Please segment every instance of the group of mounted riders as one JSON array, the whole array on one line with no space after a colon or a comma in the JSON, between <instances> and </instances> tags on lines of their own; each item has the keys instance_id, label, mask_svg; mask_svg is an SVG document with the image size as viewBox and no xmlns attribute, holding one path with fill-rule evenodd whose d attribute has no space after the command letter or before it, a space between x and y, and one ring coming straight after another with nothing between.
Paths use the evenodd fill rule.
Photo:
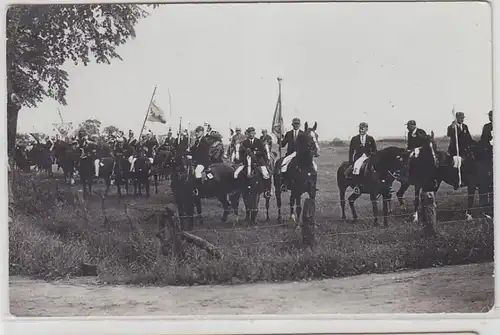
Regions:
<instances>
[{"instance_id":1,"label":"group of mounted riders","mask_svg":"<svg viewBox=\"0 0 500 335\"><path fill-rule=\"evenodd\" d=\"M316 194L317 166L313 158L318 156L320 149L316 131L317 123L311 129L306 122L302 131L300 119L293 118L292 128L279 139L278 145L287 148L284 157L279 157L273 150L273 139L264 128L260 137L256 137L255 127L248 127L244 134L238 126L231 137L229 146L225 152L221 134L206 124L207 130L202 126L195 127L193 139L185 131L174 138L170 129L163 143L159 143L155 135L148 133L139 140L135 139L133 131L129 131L128 138L120 134L103 139L95 135L88 136L83 132L78 133L78 138L64 141L58 138L53 142L34 144L47 152L52 152L56 162L63 168L71 162L69 169L71 173L86 160L92 178L103 176L102 169L113 179L118 174L142 172L149 186L149 176L161 170L172 177L172 187L178 203L188 203L197 207L200 215L200 198L217 197L224 206L224 218L227 218L230 202L227 197L239 192L247 206L247 218L258 204L258 196L263 193L266 199L266 208L269 209L269 200L273 181L276 192L279 221L281 217L281 192L291 191L290 202L290 214L300 216L301 207L300 198L303 193L308 193L313 200ZM370 194L373 203L381 193L386 201L391 194L381 190L381 186L392 184L393 180L399 179L403 184L397 196L400 200L410 184L415 186L415 190L428 187L428 180L433 182L435 188L443 179L456 189L468 183L467 170L473 164L468 164L471 148L480 147L484 157L492 157L492 110L488 114L490 122L484 125L478 147L472 138L464 119L464 112L455 113L455 120L448 128L447 135L451 140L446 154L435 149L433 137L418 127L414 120L407 121L408 139L406 148L389 147L378 151L375 139L368 134L368 123L359 123L359 133L350 140L348 161L339 167L337 179L341 197L342 216L345 217L344 206L344 195L346 187L352 187L355 191L348 200L356 218L352 202L363 193ZM431 175L432 167L450 166L446 176ZM463 177L458 173L456 168L464 170ZM409 177L405 180L401 174L405 171ZM191 215L192 210L178 209ZM387 214L384 201L384 223Z\"/></svg>"}]
</instances>

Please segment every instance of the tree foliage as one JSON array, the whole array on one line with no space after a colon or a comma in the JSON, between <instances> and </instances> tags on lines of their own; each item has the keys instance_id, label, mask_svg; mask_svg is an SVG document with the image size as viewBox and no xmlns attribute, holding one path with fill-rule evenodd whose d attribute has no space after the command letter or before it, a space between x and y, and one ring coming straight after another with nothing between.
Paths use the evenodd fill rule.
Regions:
<instances>
[{"instance_id":1,"label":"tree foliage","mask_svg":"<svg viewBox=\"0 0 500 335\"><path fill-rule=\"evenodd\" d=\"M101 121L100 121L96 119L87 119L78 126L77 132L81 130L85 131L86 134L90 136L91 135L99 135L100 133Z\"/></svg>"},{"instance_id":2,"label":"tree foliage","mask_svg":"<svg viewBox=\"0 0 500 335\"><path fill-rule=\"evenodd\" d=\"M108 125L110 126L106 126L103 130L103 134L107 136L112 136L110 135L116 134L121 131L119 128L113 125Z\"/></svg>"},{"instance_id":3,"label":"tree foliage","mask_svg":"<svg viewBox=\"0 0 500 335\"><path fill-rule=\"evenodd\" d=\"M68 74L62 67L67 60L71 60L76 64L82 63L86 65L93 60L98 63L110 64L112 59L122 59L117 52L116 48L135 36L134 27L140 19L148 16L148 12L140 5L126 4L91 4L65 5L57 4L55 5L16 5L9 8L7 14L7 51L8 73L12 90L19 98L21 106L34 107L46 97L50 97L62 104L66 105L65 97L69 79Z\"/></svg>"}]
</instances>

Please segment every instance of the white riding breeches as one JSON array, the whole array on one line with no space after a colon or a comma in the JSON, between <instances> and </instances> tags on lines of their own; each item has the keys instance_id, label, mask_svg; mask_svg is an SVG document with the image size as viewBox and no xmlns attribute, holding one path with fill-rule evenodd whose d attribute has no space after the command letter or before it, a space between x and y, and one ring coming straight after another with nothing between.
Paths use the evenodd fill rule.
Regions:
<instances>
[{"instance_id":1,"label":"white riding breeches","mask_svg":"<svg viewBox=\"0 0 500 335\"><path fill-rule=\"evenodd\" d=\"M234 173L234 178L237 179L240 172L244 169L244 165L239 165L241 166L238 166Z\"/></svg>"},{"instance_id":2,"label":"white riding breeches","mask_svg":"<svg viewBox=\"0 0 500 335\"><path fill-rule=\"evenodd\" d=\"M137 159L138 158L136 158L132 156L129 157L130 168L130 172L133 172L134 170L134 164Z\"/></svg>"},{"instance_id":3,"label":"white riding breeches","mask_svg":"<svg viewBox=\"0 0 500 335\"><path fill-rule=\"evenodd\" d=\"M461 167L462 163L462 157L458 156L454 156L453 159L453 167L459 169Z\"/></svg>"},{"instance_id":4,"label":"white riding breeches","mask_svg":"<svg viewBox=\"0 0 500 335\"><path fill-rule=\"evenodd\" d=\"M284 158L282 162L281 168L281 172L286 172L287 170L287 168L292 159L296 156L296 152L293 152L293 153L285 157ZM316 162L312 162L315 172L319 171L318 170Z\"/></svg>"},{"instance_id":5,"label":"white riding breeches","mask_svg":"<svg viewBox=\"0 0 500 335\"><path fill-rule=\"evenodd\" d=\"M100 160L98 159L97 158L94 162L95 172L95 176L97 177L99 176Z\"/></svg>"},{"instance_id":6,"label":"white riding breeches","mask_svg":"<svg viewBox=\"0 0 500 335\"><path fill-rule=\"evenodd\" d=\"M269 179L270 177L268 169L264 166L260 166L261 171L264 179Z\"/></svg>"},{"instance_id":7,"label":"white riding breeches","mask_svg":"<svg viewBox=\"0 0 500 335\"><path fill-rule=\"evenodd\" d=\"M417 158L419 157L420 149L418 146L417 148L416 148L411 152L410 157L414 157Z\"/></svg>"},{"instance_id":8,"label":"white riding breeches","mask_svg":"<svg viewBox=\"0 0 500 335\"><path fill-rule=\"evenodd\" d=\"M287 168L291 160L296 156L296 152L293 152L293 153L289 155L284 157L282 163L281 168L281 172L286 172L287 170Z\"/></svg>"},{"instance_id":9,"label":"white riding breeches","mask_svg":"<svg viewBox=\"0 0 500 335\"><path fill-rule=\"evenodd\" d=\"M198 164L195 169L194 174L195 172L195 177L196 179L200 179L202 177L202 173L204 170L205 169L203 165Z\"/></svg>"},{"instance_id":10,"label":"white riding breeches","mask_svg":"<svg viewBox=\"0 0 500 335\"><path fill-rule=\"evenodd\" d=\"M354 163L353 170L353 174L355 175L359 175L362 164L369 158L364 154L362 156L357 159Z\"/></svg>"}]
</instances>

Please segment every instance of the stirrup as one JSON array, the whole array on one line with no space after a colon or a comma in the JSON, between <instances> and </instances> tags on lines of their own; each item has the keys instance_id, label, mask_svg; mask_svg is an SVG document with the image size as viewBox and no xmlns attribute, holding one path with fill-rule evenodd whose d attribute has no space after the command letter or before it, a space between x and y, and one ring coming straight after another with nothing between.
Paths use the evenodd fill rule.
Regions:
<instances>
[{"instance_id":1,"label":"stirrup","mask_svg":"<svg viewBox=\"0 0 500 335\"><path fill-rule=\"evenodd\" d=\"M361 194L361 190L359 186L355 186L354 188L354 192L356 195L360 195Z\"/></svg>"}]
</instances>

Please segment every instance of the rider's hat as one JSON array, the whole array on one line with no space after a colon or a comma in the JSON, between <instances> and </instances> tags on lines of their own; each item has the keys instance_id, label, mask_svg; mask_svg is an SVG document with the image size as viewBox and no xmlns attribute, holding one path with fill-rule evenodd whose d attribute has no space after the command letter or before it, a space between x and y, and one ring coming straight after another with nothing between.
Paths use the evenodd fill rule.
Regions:
<instances>
[{"instance_id":1,"label":"rider's hat","mask_svg":"<svg viewBox=\"0 0 500 335\"><path fill-rule=\"evenodd\" d=\"M237 131L241 131L241 127L238 127L238 126L234 129Z\"/></svg>"},{"instance_id":2,"label":"rider's hat","mask_svg":"<svg viewBox=\"0 0 500 335\"><path fill-rule=\"evenodd\" d=\"M454 115L457 117L465 117L465 116L463 112L458 112Z\"/></svg>"},{"instance_id":3,"label":"rider's hat","mask_svg":"<svg viewBox=\"0 0 500 335\"><path fill-rule=\"evenodd\" d=\"M359 128L368 128L368 124L366 122L362 122L359 124Z\"/></svg>"},{"instance_id":4,"label":"rider's hat","mask_svg":"<svg viewBox=\"0 0 500 335\"><path fill-rule=\"evenodd\" d=\"M204 131L204 128L201 126L197 126L199 127L196 127L195 131L197 132L202 131Z\"/></svg>"},{"instance_id":5,"label":"rider's hat","mask_svg":"<svg viewBox=\"0 0 500 335\"><path fill-rule=\"evenodd\" d=\"M292 123L293 124L300 124L300 119L298 118L293 118Z\"/></svg>"},{"instance_id":6,"label":"rider's hat","mask_svg":"<svg viewBox=\"0 0 500 335\"><path fill-rule=\"evenodd\" d=\"M253 132L255 132L255 128L254 127L251 127L247 128L246 132L248 133Z\"/></svg>"},{"instance_id":7,"label":"rider's hat","mask_svg":"<svg viewBox=\"0 0 500 335\"><path fill-rule=\"evenodd\" d=\"M409 125L416 126L416 121L414 120L409 120L406 125L409 126Z\"/></svg>"},{"instance_id":8,"label":"rider's hat","mask_svg":"<svg viewBox=\"0 0 500 335\"><path fill-rule=\"evenodd\" d=\"M491 109L488 113L489 117L490 116L492 115L492 111Z\"/></svg>"}]
</instances>

